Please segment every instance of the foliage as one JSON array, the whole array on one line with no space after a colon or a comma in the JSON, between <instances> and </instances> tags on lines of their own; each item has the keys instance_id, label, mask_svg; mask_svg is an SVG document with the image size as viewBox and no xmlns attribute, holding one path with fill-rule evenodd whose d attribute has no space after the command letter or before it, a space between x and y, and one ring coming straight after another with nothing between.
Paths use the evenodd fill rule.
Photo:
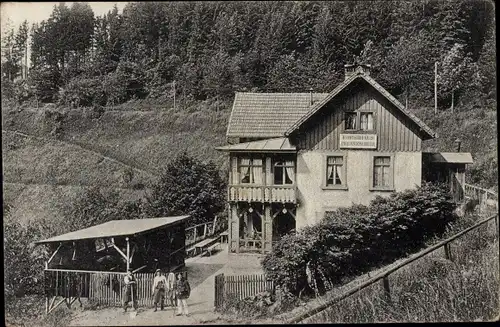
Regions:
<instances>
[{"instance_id":1,"label":"foliage","mask_svg":"<svg viewBox=\"0 0 500 327\"><path fill-rule=\"evenodd\" d=\"M158 217L176 215L190 215L191 217L189 224L197 224L210 221L213 221L215 215L224 209L225 205L226 186L219 174L218 170L214 163L210 161L206 163L201 162L184 152L168 164L164 172L157 183L153 186L151 194L148 196L145 210L150 217Z\"/></svg>"},{"instance_id":2,"label":"foliage","mask_svg":"<svg viewBox=\"0 0 500 327\"><path fill-rule=\"evenodd\" d=\"M129 219L124 213L137 211L132 205L123 206L119 201L119 196L115 191L107 192L97 187L91 187L83 190L79 197L68 208L65 213L66 219L64 223L60 225L51 232L55 235L65 233L85 228L104 223L113 220Z\"/></svg>"},{"instance_id":3,"label":"foliage","mask_svg":"<svg viewBox=\"0 0 500 327\"><path fill-rule=\"evenodd\" d=\"M97 78L87 78L75 77L68 82L60 91L59 97L59 102L65 105L68 105L72 107L79 107L81 106L86 107L94 105L106 105L106 99L103 88L102 81Z\"/></svg>"},{"instance_id":4,"label":"foliage","mask_svg":"<svg viewBox=\"0 0 500 327\"><path fill-rule=\"evenodd\" d=\"M161 86L176 81L178 88L187 97L203 99L217 95L226 96L241 89L255 87L261 90L295 91L313 88L324 91L331 87L341 74L343 65L361 56L366 44L371 41L370 53L362 55L363 59L374 66L374 76L387 84L389 90L397 95L410 92L413 98L428 101L432 96L433 63L438 60L456 44L461 44L473 62L484 61L485 51L484 46L491 35L490 31L494 25L493 8L491 3L486 1L462 1L450 2L421 0L412 2L404 1L368 3L362 1L340 2L250 2L223 4L219 2L201 3L168 2L128 3L120 14L116 6L106 14L95 17L89 4L56 5L49 19L33 26L31 34L31 71L50 69L63 78L56 80L45 74L47 84L56 86L47 90L40 99L47 101L71 80L82 73L97 78L116 72L121 64L138 65L147 78L132 78L138 85L127 85L128 96L118 101L126 101L134 96L141 98L149 94L157 99L163 90ZM26 28L4 40L20 51L9 52L8 63L17 75L21 50L26 46Z\"/></svg>"},{"instance_id":5,"label":"foliage","mask_svg":"<svg viewBox=\"0 0 500 327\"><path fill-rule=\"evenodd\" d=\"M455 220L454 206L446 187L442 185L425 184L417 189L394 193L387 197L378 197L371 202L369 206L355 205L329 212L319 224L305 228L296 234L286 236L274 246L273 251L264 258L262 264L266 274L278 284L296 295L307 286L306 266L311 270L313 283L315 282L319 291L324 290L333 284L337 284L345 277L355 276L369 269L413 252L421 248L427 240L444 232L448 224Z\"/></svg>"},{"instance_id":6,"label":"foliage","mask_svg":"<svg viewBox=\"0 0 500 327\"><path fill-rule=\"evenodd\" d=\"M6 298L10 299L28 294L36 293L43 294L43 266L48 257L44 249L40 247L36 247L32 242L41 238L41 233L37 226L30 225L23 226L15 220L4 217L4 266L9 268L4 271L4 287Z\"/></svg>"},{"instance_id":7,"label":"foliage","mask_svg":"<svg viewBox=\"0 0 500 327\"><path fill-rule=\"evenodd\" d=\"M391 294L391 304L387 303L381 284L375 284L330 307L327 311L310 319L308 323L336 322L341 323L408 322L441 322L490 321L498 318L499 292L500 283L498 242L492 221L488 226L484 226L463 236L451 243L452 261L442 259L442 252L438 250L418 260L390 275L389 279Z\"/></svg>"}]
</instances>

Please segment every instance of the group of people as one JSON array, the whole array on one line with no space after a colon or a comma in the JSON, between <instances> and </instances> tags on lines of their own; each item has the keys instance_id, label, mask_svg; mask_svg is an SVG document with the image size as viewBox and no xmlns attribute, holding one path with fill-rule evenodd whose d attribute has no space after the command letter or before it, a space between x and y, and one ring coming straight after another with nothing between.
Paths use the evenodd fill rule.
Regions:
<instances>
[{"instance_id":1,"label":"group of people","mask_svg":"<svg viewBox=\"0 0 500 327\"><path fill-rule=\"evenodd\" d=\"M152 294L154 301L155 311L156 313L159 304L162 311L164 308L165 302L173 307L177 306L177 316L184 315L189 316L187 301L190 295L191 290L189 282L185 279L181 273L175 275L172 271L166 276L159 268L155 272L153 283ZM123 308L126 313L127 309L127 305L131 301L135 310L137 310L137 293L136 280L131 270L129 270L124 279L125 286L123 304Z\"/></svg>"}]
</instances>

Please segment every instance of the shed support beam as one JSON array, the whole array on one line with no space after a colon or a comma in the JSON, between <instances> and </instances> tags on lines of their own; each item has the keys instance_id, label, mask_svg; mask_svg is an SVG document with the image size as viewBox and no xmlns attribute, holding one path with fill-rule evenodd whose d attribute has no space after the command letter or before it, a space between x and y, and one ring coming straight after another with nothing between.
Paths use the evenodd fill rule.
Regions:
<instances>
[{"instance_id":1,"label":"shed support beam","mask_svg":"<svg viewBox=\"0 0 500 327\"><path fill-rule=\"evenodd\" d=\"M117 251L118 252L120 253L125 260L127 260L128 263L128 256L123 253L123 251L121 251L114 243L112 244L113 246Z\"/></svg>"},{"instance_id":2,"label":"shed support beam","mask_svg":"<svg viewBox=\"0 0 500 327\"><path fill-rule=\"evenodd\" d=\"M130 238L126 237L127 249L126 259L127 263L127 271L129 270L130 266L130 244L129 239Z\"/></svg>"},{"instance_id":3,"label":"shed support beam","mask_svg":"<svg viewBox=\"0 0 500 327\"><path fill-rule=\"evenodd\" d=\"M47 262L46 266L48 266L48 265L53 259L58 252L61 247L62 247L62 243L60 243L58 247L54 252Z\"/></svg>"}]
</instances>

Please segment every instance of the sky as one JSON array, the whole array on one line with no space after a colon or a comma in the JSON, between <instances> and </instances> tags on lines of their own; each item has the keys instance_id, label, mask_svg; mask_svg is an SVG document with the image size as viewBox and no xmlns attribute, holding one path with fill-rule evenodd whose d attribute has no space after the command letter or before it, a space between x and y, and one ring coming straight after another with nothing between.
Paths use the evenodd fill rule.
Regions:
<instances>
[{"instance_id":1,"label":"sky","mask_svg":"<svg viewBox=\"0 0 500 327\"><path fill-rule=\"evenodd\" d=\"M54 6L60 2L1 2L1 26L3 30L8 20L10 20L10 25L16 29L24 20L28 21L29 25L48 19L53 9ZM88 2L92 8L95 16L100 16L106 13L113 8L114 4L116 4L120 13L127 2L110 2ZM69 6L71 6L72 2L66 1L64 2Z\"/></svg>"}]
</instances>

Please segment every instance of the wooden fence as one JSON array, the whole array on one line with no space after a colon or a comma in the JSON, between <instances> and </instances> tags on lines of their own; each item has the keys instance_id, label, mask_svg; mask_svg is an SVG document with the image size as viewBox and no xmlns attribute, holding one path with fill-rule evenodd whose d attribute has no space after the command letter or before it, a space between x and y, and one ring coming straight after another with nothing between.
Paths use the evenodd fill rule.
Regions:
<instances>
[{"instance_id":1,"label":"wooden fence","mask_svg":"<svg viewBox=\"0 0 500 327\"><path fill-rule=\"evenodd\" d=\"M489 209L493 209L498 211L498 195L493 191L489 190L465 183L464 186L464 190L465 196L474 199L478 200L479 210L481 212L485 212Z\"/></svg>"},{"instance_id":2,"label":"wooden fence","mask_svg":"<svg viewBox=\"0 0 500 327\"><path fill-rule=\"evenodd\" d=\"M213 222L209 222L196 225L185 229L186 240L185 243L187 248L192 245L205 239L213 235L215 232L216 221L214 220Z\"/></svg>"},{"instance_id":3,"label":"wooden fence","mask_svg":"<svg viewBox=\"0 0 500 327\"><path fill-rule=\"evenodd\" d=\"M226 301L230 298L241 300L248 297L253 296L259 293L266 291L274 292L274 283L264 275L235 275L225 276L224 274L215 275L215 298L214 305L216 309L221 309Z\"/></svg>"},{"instance_id":4,"label":"wooden fence","mask_svg":"<svg viewBox=\"0 0 500 327\"><path fill-rule=\"evenodd\" d=\"M498 213L497 213L460 232L453 236L410 257L399 264L377 275L365 282L351 289L339 296L313 309L299 315L289 320L287 323L292 324L299 323L326 310L333 305L353 295L377 282L382 281L385 295L390 301L390 294L391 294L389 277L391 274L413 262L441 248L444 248L445 257L449 260L453 259L451 255L451 242L468 233L493 220L494 220L497 238L499 234L499 228Z\"/></svg>"},{"instance_id":5,"label":"wooden fence","mask_svg":"<svg viewBox=\"0 0 500 327\"><path fill-rule=\"evenodd\" d=\"M45 274L46 313L48 313L65 300L69 307L76 299L83 298L88 298L89 302L96 304L102 307L123 305L124 279L125 273L109 272L73 271L66 270L46 269ZM135 273L137 292L137 299L139 307L154 307L153 303L152 290L154 273ZM62 297L61 301L54 307L54 304L56 297ZM187 278L187 271L178 271L181 273ZM50 305L49 303L50 297L53 297Z\"/></svg>"}]
</instances>

